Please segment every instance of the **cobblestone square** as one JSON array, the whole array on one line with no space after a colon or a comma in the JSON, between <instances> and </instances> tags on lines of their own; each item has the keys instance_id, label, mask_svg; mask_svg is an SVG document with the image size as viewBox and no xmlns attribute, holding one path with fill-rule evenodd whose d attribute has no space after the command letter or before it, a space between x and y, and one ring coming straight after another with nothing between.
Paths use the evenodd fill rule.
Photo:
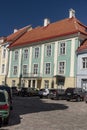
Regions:
<instances>
[{"instance_id":1,"label":"cobblestone square","mask_svg":"<svg viewBox=\"0 0 87 130\"><path fill-rule=\"evenodd\" d=\"M55 100L45 99L41 99L38 97L14 97L13 102L13 110L12 110L9 122L10 123L6 126L2 126L0 129L3 130L39 130L87 130L87 104L84 102L68 102L65 100Z\"/></svg>"}]
</instances>

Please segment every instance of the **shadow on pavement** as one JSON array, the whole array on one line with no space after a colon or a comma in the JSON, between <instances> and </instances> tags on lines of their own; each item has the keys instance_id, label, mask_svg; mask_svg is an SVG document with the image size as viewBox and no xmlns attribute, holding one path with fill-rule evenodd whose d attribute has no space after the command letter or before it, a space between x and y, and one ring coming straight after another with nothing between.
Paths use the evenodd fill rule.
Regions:
<instances>
[{"instance_id":1,"label":"shadow on pavement","mask_svg":"<svg viewBox=\"0 0 87 130\"><path fill-rule=\"evenodd\" d=\"M20 124L22 115L27 114L43 112L48 111L63 110L68 109L68 106L64 105L65 104L60 104L57 102L51 101L53 102L47 102L47 99L44 100L39 98L39 97L34 98L24 97L14 97L13 102L13 110L12 110L8 126Z\"/></svg>"}]
</instances>

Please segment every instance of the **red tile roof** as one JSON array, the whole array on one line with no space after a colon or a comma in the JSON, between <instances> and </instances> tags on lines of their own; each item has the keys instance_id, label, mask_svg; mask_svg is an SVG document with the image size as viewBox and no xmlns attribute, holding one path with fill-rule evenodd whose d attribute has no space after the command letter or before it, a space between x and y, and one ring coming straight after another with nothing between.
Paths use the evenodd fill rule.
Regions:
<instances>
[{"instance_id":1,"label":"red tile roof","mask_svg":"<svg viewBox=\"0 0 87 130\"><path fill-rule=\"evenodd\" d=\"M59 21L58 21L54 23L52 23L44 27L45 26L35 28L30 31L26 33L20 38L11 45L10 47L19 46L27 44L31 44L37 42L51 39L56 38L62 36L64 36L72 34L79 32L83 33L83 34L87 35L86 28L87 30L87 26L85 26L79 22L76 18L72 17L73 18L69 18Z\"/></svg>"},{"instance_id":2,"label":"red tile roof","mask_svg":"<svg viewBox=\"0 0 87 130\"><path fill-rule=\"evenodd\" d=\"M6 41L8 42L12 42L16 40L26 32L31 26L29 26L31 25L27 26L18 30L14 33L12 33L12 34L8 36Z\"/></svg>"},{"instance_id":3,"label":"red tile roof","mask_svg":"<svg viewBox=\"0 0 87 130\"><path fill-rule=\"evenodd\" d=\"M82 51L87 50L87 39L85 39L81 45L77 50L77 52L81 52Z\"/></svg>"}]
</instances>

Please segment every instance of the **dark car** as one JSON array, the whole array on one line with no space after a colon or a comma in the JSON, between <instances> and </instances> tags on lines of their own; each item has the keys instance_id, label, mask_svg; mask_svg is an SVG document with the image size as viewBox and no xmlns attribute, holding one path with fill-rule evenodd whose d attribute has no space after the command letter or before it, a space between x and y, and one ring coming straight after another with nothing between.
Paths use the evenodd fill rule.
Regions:
<instances>
[{"instance_id":1,"label":"dark car","mask_svg":"<svg viewBox=\"0 0 87 130\"><path fill-rule=\"evenodd\" d=\"M49 94L49 98L52 99L65 99L65 90L63 89L50 89Z\"/></svg>"},{"instance_id":2,"label":"dark car","mask_svg":"<svg viewBox=\"0 0 87 130\"><path fill-rule=\"evenodd\" d=\"M13 109L12 102L12 92L10 87L9 86L1 85L0 86L0 90L6 90L8 93L10 101L10 109Z\"/></svg>"},{"instance_id":3,"label":"dark car","mask_svg":"<svg viewBox=\"0 0 87 130\"><path fill-rule=\"evenodd\" d=\"M87 90L85 93L84 100L86 104L87 102Z\"/></svg>"},{"instance_id":4,"label":"dark car","mask_svg":"<svg viewBox=\"0 0 87 130\"><path fill-rule=\"evenodd\" d=\"M71 100L82 101L84 100L85 92L85 90L81 88L67 88L65 93L66 95L66 100L69 101Z\"/></svg>"},{"instance_id":5,"label":"dark car","mask_svg":"<svg viewBox=\"0 0 87 130\"><path fill-rule=\"evenodd\" d=\"M31 88L28 88L28 95L31 96L38 96L38 89L31 87L33 88L29 87Z\"/></svg>"},{"instance_id":6,"label":"dark car","mask_svg":"<svg viewBox=\"0 0 87 130\"><path fill-rule=\"evenodd\" d=\"M25 96L30 96L28 90L29 89L24 87L20 89L22 90L19 91L19 95L24 97Z\"/></svg>"},{"instance_id":7,"label":"dark car","mask_svg":"<svg viewBox=\"0 0 87 130\"><path fill-rule=\"evenodd\" d=\"M11 88L13 97L14 96L18 96L18 91L16 86L12 87Z\"/></svg>"}]
</instances>

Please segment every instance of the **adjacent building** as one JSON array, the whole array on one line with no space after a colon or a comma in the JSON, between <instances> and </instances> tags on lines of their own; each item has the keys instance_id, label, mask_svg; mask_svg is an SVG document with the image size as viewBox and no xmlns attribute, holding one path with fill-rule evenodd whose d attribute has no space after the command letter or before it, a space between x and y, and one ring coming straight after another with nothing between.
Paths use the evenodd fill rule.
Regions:
<instances>
[{"instance_id":1,"label":"adjacent building","mask_svg":"<svg viewBox=\"0 0 87 130\"><path fill-rule=\"evenodd\" d=\"M77 85L78 87L82 87L82 88L86 89L87 92L87 39L86 39L82 42L81 46L77 49L77 58L78 56L77 61Z\"/></svg>"},{"instance_id":2,"label":"adjacent building","mask_svg":"<svg viewBox=\"0 0 87 130\"><path fill-rule=\"evenodd\" d=\"M29 24L29 26L19 29L20 30L14 29L14 32L10 35L7 37L1 37L0 40L0 84L4 84L2 85L7 84L7 80L6 82L8 73L9 61L9 50L8 46L18 39L19 38L24 35L24 32L25 34L27 30L28 32L29 28L31 31L31 27Z\"/></svg>"}]
</instances>

